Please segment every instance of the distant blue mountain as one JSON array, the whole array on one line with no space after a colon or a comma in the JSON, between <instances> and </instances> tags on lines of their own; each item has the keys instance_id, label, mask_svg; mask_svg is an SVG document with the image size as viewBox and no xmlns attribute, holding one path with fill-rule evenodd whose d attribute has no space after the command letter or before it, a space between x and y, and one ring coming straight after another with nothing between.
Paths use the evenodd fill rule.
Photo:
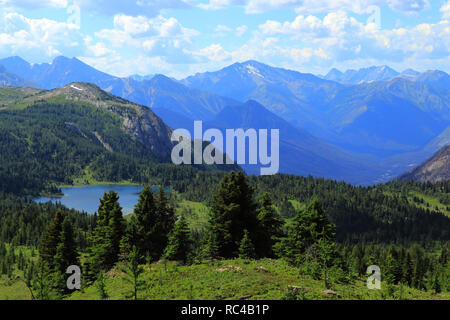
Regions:
<instances>
[{"instance_id":1,"label":"distant blue mountain","mask_svg":"<svg viewBox=\"0 0 450 320\"><path fill-rule=\"evenodd\" d=\"M342 80L344 76L344 73L335 68L334 68L330 70L326 76L320 77L325 79L327 80L330 80L338 82Z\"/></svg>"},{"instance_id":2,"label":"distant blue mountain","mask_svg":"<svg viewBox=\"0 0 450 320\"><path fill-rule=\"evenodd\" d=\"M73 82L88 82L98 84L103 81L115 79L116 77L109 75L89 66L76 58L68 58L61 56L55 58L51 64L44 63L31 65L20 57L13 57L0 60L0 65L2 65L11 72L35 83L46 89L51 89L58 88Z\"/></svg>"},{"instance_id":3,"label":"distant blue mountain","mask_svg":"<svg viewBox=\"0 0 450 320\"><path fill-rule=\"evenodd\" d=\"M421 82L448 90L450 90L450 75L445 72L437 70L431 70L426 72L425 72L418 75L415 79L415 81Z\"/></svg>"},{"instance_id":4,"label":"distant blue mountain","mask_svg":"<svg viewBox=\"0 0 450 320\"><path fill-rule=\"evenodd\" d=\"M365 82L380 81L385 81L389 80L401 74L387 66L371 66L373 67L358 69L360 70L348 70L343 73L336 69L332 69L323 79L331 80L343 83L353 84L357 84Z\"/></svg>"},{"instance_id":5,"label":"distant blue mountain","mask_svg":"<svg viewBox=\"0 0 450 320\"><path fill-rule=\"evenodd\" d=\"M313 128L327 129L322 126L321 111L326 107L329 100L346 86L333 81L324 80L314 75L270 66L254 61L248 61L241 63L236 63L218 71L202 73L186 78L181 82L189 87L208 91L241 101L254 100L260 103L272 112L289 121L296 126L309 130Z\"/></svg>"},{"instance_id":6,"label":"distant blue mountain","mask_svg":"<svg viewBox=\"0 0 450 320\"><path fill-rule=\"evenodd\" d=\"M129 78L133 80L140 81L149 80L153 78L154 77L153 73L152 75L145 75L145 76L134 74L136 75L132 75L127 78Z\"/></svg>"},{"instance_id":7,"label":"distant blue mountain","mask_svg":"<svg viewBox=\"0 0 450 320\"><path fill-rule=\"evenodd\" d=\"M11 86L26 87L30 87L39 88L39 85L38 85L27 79L20 77L6 69L4 66L0 65L0 86Z\"/></svg>"},{"instance_id":8,"label":"distant blue mountain","mask_svg":"<svg viewBox=\"0 0 450 320\"><path fill-rule=\"evenodd\" d=\"M412 69L407 69L400 73L387 66L382 66L378 67L375 66L367 68L363 68L358 70L349 70L342 72L335 68L331 69L327 75L323 77L323 79L330 80L346 84L359 84L377 81L389 81L398 77L403 78L407 80L421 82L448 90L450 90L450 76L445 72L437 70L431 70L421 73Z\"/></svg>"}]
</instances>

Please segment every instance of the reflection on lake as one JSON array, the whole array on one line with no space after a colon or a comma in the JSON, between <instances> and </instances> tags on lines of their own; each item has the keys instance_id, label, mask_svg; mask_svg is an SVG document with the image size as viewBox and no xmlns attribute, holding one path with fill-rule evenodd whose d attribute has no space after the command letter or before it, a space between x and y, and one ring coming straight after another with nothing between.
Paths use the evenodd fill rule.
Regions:
<instances>
[{"instance_id":1,"label":"reflection on lake","mask_svg":"<svg viewBox=\"0 0 450 320\"><path fill-rule=\"evenodd\" d=\"M127 214L132 212L138 200L139 194L142 190L143 186L117 185L98 185L96 186L77 187L67 188L61 188L61 190L64 195L63 197L43 197L33 200L39 203L44 203L50 201L54 203L59 202L68 208L74 209L92 214L97 211L100 203L100 198L103 198L104 192L108 193L111 189L119 194L119 202L123 210L123 214Z\"/></svg>"}]
</instances>

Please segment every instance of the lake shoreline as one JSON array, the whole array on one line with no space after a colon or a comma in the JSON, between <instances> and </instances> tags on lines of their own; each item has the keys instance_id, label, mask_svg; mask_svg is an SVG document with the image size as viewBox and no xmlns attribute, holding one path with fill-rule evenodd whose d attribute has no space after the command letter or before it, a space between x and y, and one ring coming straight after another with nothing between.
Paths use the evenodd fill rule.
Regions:
<instances>
[{"instance_id":1,"label":"lake shoreline","mask_svg":"<svg viewBox=\"0 0 450 320\"><path fill-rule=\"evenodd\" d=\"M138 201L139 196L144 186L137 184L113 183L108 183L106 184L93 184L82 186L71 185L69 186L60 186L61 193L55 194L50 194L42 195L33 199L34 202L39 203L45 203L50 202L54 203L58 202L68 208L77 210L81 212L86 212L93 215L97 211L100 204L100 199L104 197L102 196L112 190L119 194L119 202L123 210L122 211L124 215L131 213Z\"/></svg>"}]
</instances>

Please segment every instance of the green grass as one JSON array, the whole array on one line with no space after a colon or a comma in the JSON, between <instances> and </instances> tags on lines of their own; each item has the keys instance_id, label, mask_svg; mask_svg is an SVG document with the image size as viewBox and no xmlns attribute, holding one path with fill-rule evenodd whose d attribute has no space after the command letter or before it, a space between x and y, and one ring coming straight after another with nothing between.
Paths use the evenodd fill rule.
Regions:
<instances>
[{"instance_id":1,"label":"green grass","mask_svg":"<svg viewBox=\"0 0 450 320\"><path fill-rule=\"evenodd\" d=\"M450 217L450 212L448 209L447 211L447 206L441 203L440 203L439 199L436 198L425 194L420 193L416 191L410 191L409 194L409 198L408 196L409 201L418 207L425 209L436 210L436 206L438 209L438 211L443 213L448 217ZM413 198L416 197L423 200L424 202L423 204L421 203L414 202Z\"/></svg>"},{"instance_id":2,"label":"green grass","mask_svg":"<svg viewBox=\"0 0 450 320\"><path fill-rule=\"evenodd\" d=\"M391 285L382 282L380 290L368 290L364 278L347 281L341 277L333 276L334 272L329 272L329 288L340 296L328 295L324 293L325 288L323 280L314 278L282 260L267 259L255 260L232 259L212 262L208 261L189 266L183 266L173 262L159 262L143 265L144 273L140 278L144 283L138 294L140 299L153 300L233 300L243 296L250 295L249 300L277 300L282 299L291 291L294 286L298 288L297 292L302 292L296 298L312 300L336 299L341 300L450 300L450 292L436 294L430 291L422 291L403 286ZM23 273L16 269L11 278L0 276L0 300L31 300L31 295L23 280ZM116 266L105 275L106 290L111 300L119 300L130 299L131 285L125 280L125 276L120 267ZM65 298L71 300L96 300L100 298L95 283L76 292ZM19 247L25 256L31 256L31 249L26 247Z\"/></svg>"},{"instance_id":3,"label":"green grass","mask_svg":"<svg viewBox=\"0 0 450 320\"><path fill-rule=\"evenodd\" d=\"M58 188L81 187L85 186L102 185L141 185L140 183L137 183L130 180L125 180L116 182L106 181L102 181L95 179L89 169L89 167L87 167L83 170L83 174L84 175L73 178L73 183L69 185L58 185Z\"/></svg>"},{"instance_id":4,"label":"green grass","mask_svg":"<svg viewBox=\"0 0 450 320\"><path fill-rule=\"evenodd\" d=\"M335 299L354 300L365 299L450 299L450 293L436 294L398 286L389 286L382 282L381 290L368 290L363 279L350 284L333 283L330 288L341 296L339 297L325 295L323 281L314 279L308 275L301 274L299 270L290 266L285 261L266 259L255 261L247 261L237 259L187 266L180 266L172 261L165 266L160 262L144 266L145 271L141 278L145 283L138 296L140 299L159 300L203 300L207 299L218 300L232 300L247 295L251 295L250 300L257 300L282 299L293 285L305 290L302 298L312 300ZM115 268L106 275L106 289L111 300L120 300L128 298L131 288L130 284L124 280L124 275ZM99 293L94 285L71 295L68 299L77 300L94 300L99 299ZM266 271L259 271L261 265Z\"/></svg>"},{"instance_id":5,"label":"green grass","mask_svg":"<svg viewBox=\"0 0 450 320\"><path fill-rule=\"evenodd\" d=\"M175 211L177 215L184 215L189 226L191 230L199 231L203 229L207 225L209 216L209 208L204 204L200 202L196 202L185 200L181 200L176 202Z\"/></svg>"},{"instance_id":6,"label":"green grass","mask_svg":"<svg viewBox=\"0 0 450 320\"><path fill-rule=\"evenodd\" d=\"M28 289L23 281L18 278L9 279L5 276L0 276L0 300L31 300L31 295Z\"/></svg>"}]
</instances>

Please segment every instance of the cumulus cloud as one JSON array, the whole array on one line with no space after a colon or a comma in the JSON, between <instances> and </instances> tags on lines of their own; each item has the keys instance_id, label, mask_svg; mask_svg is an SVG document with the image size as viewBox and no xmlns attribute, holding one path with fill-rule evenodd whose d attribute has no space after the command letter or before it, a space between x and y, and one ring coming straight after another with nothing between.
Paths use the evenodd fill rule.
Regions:
<instances>
[{"instance_id":1,"label":"cumulus cloud","mask_svg":"<svg viewBox=\"0 0 450 320\"><path fill-rule=\"evenodd\" d=\"M149 18L142 16L135 17L124 15L116 15L114 18L114 29L104 29L95 33L96 37L102 39L102 41L108 42L114 47L121 48L125 46L135 49L140 49L146 52L150 56L162 56L167 62L176 63L183 63L194 62L193 57L188 53L187 49L192 43L191 38L200 34L195 30L183 27L176 18L166 18L162 16L158 16L154 18Z\"/></svg>"},{"instance_id":2,"label":"cumulus cloud","mask_svg":"<svg viewBox=\"0 0 450 320\"><path fill-rule=\"evenodd\" d=\"M232 29L224 25L217 25L215 29L216 32L228 32L232 31Z\"/></svg>"},{"instance_id":3,"label":"cumulus cloud","mask_svg":"<svg viewBox=\"0 0 450 320\"><path fill-rule=\"evenodd\" d=\"M0 29L0 54L5 55L10 55L17 54L34 61L38 57L52 57L62 54L66 54L75 56L84 53L84 42L78 31L79 27L75 24L59 22L49 19L31 19L17 13L4 13L3 20Z\"/></svg>"},{"instance_id":4,"label":"cumulus cloud","mask_svg":"<svg viewBox=\"0 0 450 320\"><path fill-rule=\"evenodd\" d=\"M231 58L231 54L230 53L225 51L223 47L219 44L213 44L200 50L195 53L198 56L206 58L205 62L211 61L218 62L229 60Z\"/></svg>"},{"instance_id":5,"label":"cumulus cloud","mask_svg":"<svg viewBox=\"0 0 450 320\"><path fill-rule=\"evenodd\" d=\"M448 1L440 8L440 12L442 12L443 18L444 19L450 19L450 1Z\"/></svg>"}]
</instances>

